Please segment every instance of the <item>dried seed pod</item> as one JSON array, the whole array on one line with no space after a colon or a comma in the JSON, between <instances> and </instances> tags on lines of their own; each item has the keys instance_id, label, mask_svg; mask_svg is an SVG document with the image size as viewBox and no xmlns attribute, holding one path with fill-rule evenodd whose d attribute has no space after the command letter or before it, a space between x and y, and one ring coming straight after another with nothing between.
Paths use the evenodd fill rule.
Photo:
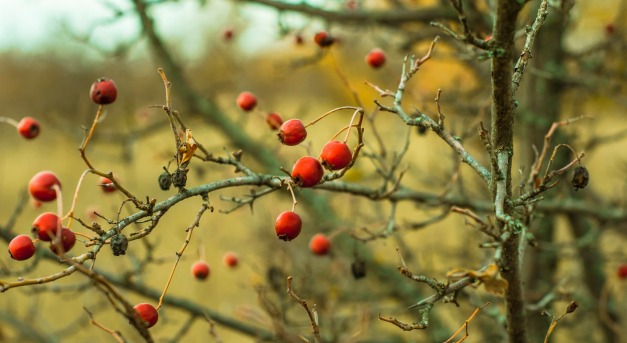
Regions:
<instances>
[{"instance_id":1,"label":"dried seed pod","mask_svg":"<svg viewBox=\"0 0 627 343\"><path fill-rule=\"evenodd\" d=\"M170 174L166 171L163 172L163 173L159 175L158 180L159 185L161 189L165 191L169 189L172 183L172 175Z\"/></svg>"},{"instance_id":2,"label":"dried seed pod","mask_svg":"<svg viewBox=\"0 0 627 343\"><path fill-rule=\"evenodd\" d=\"M126 236L120 233L111 238L111 243L110 243L112 251L115 256L124 255L127 249L128 245L128 240Z\"/></svg>"},{"instance_id":3,"label":"dried seed pod","mask_svg":"<svg viewBox=\"0 0 627 343\"><path fill-rule=\"evenodd\" d=\"M576 168L575 168L573 177L571 182L576 191L577 190L581 188L581 189L585 188L588 184L589 180L589 173L588 171L585 167L581 166Z\"/></svg>"},{"instance_id":4,"label":"dried seed pod","mask_svg":"<svg viewBox=\"0 0 627 343\"><path fill-rule=\"evenodd\" d=\"M573 313L578 307L578 303L575 301L573 301L567 306L566 313Z\"/></svg>"},{"instance_id":5,"label":"dried seed pod","mask_svg":"<svg viewBox=\"0 0 627 343\"><path fill-rule=\"evenodd\" d=\"M366 273L366 266L365 261L361 260L357 260L351 263L351 270L352 274L355 279L359 279L365 277Z\"/></svg>"},{"instance_id":6,"label":"dried seed pod","mask_svg":"<svg viewBox=\"0 0 627 343\"><path fill-rule=\"evenodd\" d=\"M187 179L187 174L188 170L186 169L178 169L173 173L172 177L172 181L175 187L180 188L181 188L185 187Z\"/></svg>"}]
</instances>

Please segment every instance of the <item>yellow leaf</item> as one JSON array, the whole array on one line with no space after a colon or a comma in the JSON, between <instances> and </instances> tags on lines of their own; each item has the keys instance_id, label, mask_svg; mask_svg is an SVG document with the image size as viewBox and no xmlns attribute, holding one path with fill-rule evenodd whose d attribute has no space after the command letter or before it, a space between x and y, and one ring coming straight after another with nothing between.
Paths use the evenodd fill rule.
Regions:
<instances>
[{"instance_id":1,"label":"yellow leaf","mask_svg":"<svg viewBox=\"0 0 627 343\"><path fill-rule=\"evenodd\" d=\"M447 273L448 279L458 280L468 276L478 280L480 284L483 284L486 290L491 293L498 295L503 295L508 287L508 282L501 277L498 266L493 263L478 271L467 269L455 269Z\"/></svg>"},{"instance_id":2,"label":"yellow leaf","mask_svg":"<svg viewBox=\"0 0 627 343\"><path fill-rule=\"evenodd\" d=\"M193 138L192 131L188 128L185 133L185 142L179 146L179 154L180 158L179 165L183 164L189 161L192 157L197 148L197 144Z\"/></svg>"}]
</instances>

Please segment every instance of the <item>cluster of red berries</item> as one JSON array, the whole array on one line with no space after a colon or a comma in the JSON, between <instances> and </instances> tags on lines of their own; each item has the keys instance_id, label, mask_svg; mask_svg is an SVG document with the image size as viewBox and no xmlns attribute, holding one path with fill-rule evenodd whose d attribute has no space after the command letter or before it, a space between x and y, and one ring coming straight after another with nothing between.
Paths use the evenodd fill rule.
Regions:
<instances>
[{"instance_id":1,"label":"cluster of red berries","mask_svg":"<svg viewBox=\"0 0 627 343\"><path fill-rule=\"evenodd\" d=\"M59 254L70 251L76 242L76 236L74 232L62 226L60 218L55 213L47 212L37 216L32 225L32 232L36 239L46 242L51 242L50 249L54 252ZM57 192L61 190L61 184L58 178L52 171L42 171L33 176L29 182L28 187L29 192L36 203L49 202L57 200ZM95 104L103 105L113 103L117 97L117 89L115 84L112 80L105 78L100 78L90 86L90 97ZM35 254L36 248L33 241L29 236L23 234L15 237L9 244L9 253L13 259L21 261L29 259ZM17 130L24 138L31 139L36 138L40 131L40 124L33 118L25 116L17 125ZM100 181L103 191L108 192L115 192L115 187L110 179L102 177Z\"/></svg>"},{"instance_id":2,"label":"cluster of red berries","mask_svg":"<svg viewBox=\"0 0 627 343\"><path fill-rule=\"evenodd\" d=\"M307 188L317 185L322 179L324 175L324 168L331 171L343 169L349 165L352 161L352 152L346 143L334 140L325 144L318 159L310 156L304 156L298 159L293 166L290 174L293 181L300 187ZM278 216L275 223L275 231L279 239L289 241L297 237L300 233L302 226L302 221L299 215L292 211L285 211ZM298 119L291 119L284 122L279 129L278 137L281 143L288 146L293 146L301 143L307 138L307 132L306 127L302 121Z\"/></svg>"},{"instance_id":3,"label":"cluster of red berries","mask_svg":"<svg viewBox=\"0 0 627 343\"><path fill-rule=\"evenodd\" d=\"M36 239L46 242L51 242L50 249L56 253L61 253L70 251L76 242L76 236L73 231L62 226L60 218L55 214L50 212L46 212L39 215L34 221L32 225L32 233ZM57 191L61 189L61 184L58 178L54 173L47 171L37 173L30 181L28 188L31 195L36 201L43 202L47 202L54 201L57 197ZM9 252L12 258L19 261L27 260L33 256L36 250L34 243L30 237L22 234L14 238L9 244Z\"/></svg>"}]
</instances>

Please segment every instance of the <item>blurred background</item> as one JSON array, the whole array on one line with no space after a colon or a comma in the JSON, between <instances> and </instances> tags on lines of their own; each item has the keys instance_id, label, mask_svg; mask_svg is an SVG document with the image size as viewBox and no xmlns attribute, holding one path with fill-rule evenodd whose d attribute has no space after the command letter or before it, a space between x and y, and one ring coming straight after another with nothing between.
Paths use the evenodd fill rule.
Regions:
<instances>
[{"instance_id":1,"label":"blurred background","mask_svg":"<svg viewBox=\"0 0 627 343\"><path fill-rule=\"evenodd\" d=\"M56 212L56 204L37 204L27 196L26 189L30 177L42 170L54 171L62 181L64 211L69 210L79 177L87 168L77 150L98 108L89 98L89 85L100 76L115 80L119 97L107 109L87 153L91 161L101 171L111 171L137 198L163 201L177 192L160 190L157 179L175 154L172 133L162 106L165 102L164 87L156 68L163 68L172 82L173 105L199 142L217 157L242 148L244 163L257 172L282 175L277 166L287 169L303 154L315 155L349 121L352 111L339 112L311 127L307 142L292 148L282 146L263 120L268 111L309 122L328 110L342 106L363 106L367 114L363 154L342 180L375 189L382 185L382 173L406 171L401 186L426 194L423 200L393 203L322 190L300 190L297 211L303 215L303 234L290 243L277 240L272 227L277 214L292 207L290 192L280 190L227 214L236 205L222 198L246 198L252 187L227 188L208 195L215 211L204 215L182 259L166 297L188 301L236 322L229 324L192 314L185 305L164 305L152 334L158 342L258 342L241 324L276 334L278 326L293 334L310 335L311 329L305 310L285 294L285 277L293 274L296 293L318 307L323 335L335 342L444 342L487 299L493 302L470 324L477 327L467 341L500 341L502 313L502 300L480 288L460 294L460 307L442 303L435 307L429 330L406 332L377 319L377 313L412 322L420 318L406 307L429 294L430 288L397 275L398 246L411 271L443 281L451 268L480 268L493 253L476 247L486 239L460 216L444 214L452 204L464 204L482 214L489 210L489 194L479 178L433 133L422 134L390 113L378 112L373 100L388 101L366 82L385 90L397 90L404 55L423 56L436 35L443 36L432 58L409 83L403 104L437 118L435 97L439 88L446 125L485 166L489 161L476 131L480 122L489 123L490 89L489 60L475 49L463 45L427 23L433 19L459 29L446 1L395 0L383 1L230 1L224 0L132 1L128 0L43 1L1 1L0 12L0 115L18 120L26 115L40 120L42 134L31 142L21 138L10 125L0 124L0 226L4 231L1 247L6 247L10 235L29 233L33 219L44 211ZM572 195L569 174L546 200L558 207L572 197L608 211L587 216L590 225L578 231L568 210L542 211L530 226L551 226L550 231L537 229L540 244L527 271L530 279L544 280L527 295L533 304L552 293L555 301L544 306L553 313L562 313L568 299L577 299L583 308L559 326L553 340L566 342L577 336L586 341L617 342L622 337L599 317L599 297L609 295L611 321L624 328L627 314L626 284L615 277L618 266L627 262L625 205L627 164L625 68L625 1L578 2L564 15L553 9L535 47L533 63L521 85L515 172L526 173L552 122L580 116L590 117L559 129L552 144L565 143L587 154L583 162L592 175L589 187ZM77 273L52 283L12 289L0 294L0 342L109 342L113 336L90 324L83 307L89 309L98 323L123 333L130 342L142 339L86 277ZM94 266L120 280L119 289L131 303L155 302L165 283L201 202L193 197L170 209L148 238L131 242L127 256L113 256L105 245ZM109 229L111 224L92 215L94 210L110 220L137 212L121 193L103 194L96 175L87 175L78 195L75 216ZM0 256L0 280L43 277L61 271L66 266L40 258L18 263L5 254ZM232 167L191 160L188 187L237 176ZM489 1L481 1L467 8L477 37L490 39ZM390 22L376 19L376 13L412 13L431 8L449 8L425 20ZM309 239L318 231L331 235L333 247L328 256L315 256L308 250ZM241 91L252 91L259 99L258 109L246 114L234 102ZM380 70L369 67L363 59L375 46L386 51L387 62ZM197 281L189 269L203 254L212 271L207 281ZM313 34L326 29L338 40L331 48L322 49L313 42ZM543 338L550 320L537 315L533 334ZM236 252L241 263L230 269L221 262L225 252ZM350 266L366 260L367 277L356 279ZM521 26L534 20L535 1L522 13ZM573 159L564 148L555 162ZM384 239L375 235L392 226L394 232ZM88 251L79 241L70 255ZM123 287L123 279L147 288ZM263 152L249 153L252 145L264 146ZM74 222L73 230L94 235ZM142 229L145 223L127 227L130 232ZM239 130L250 140L244 141L233 135ZM155 27L147 28L146 16ZM355 146L356 134L348 142ZM599 273L587 273L594 266Z\"/></svg>"}]
</instances>

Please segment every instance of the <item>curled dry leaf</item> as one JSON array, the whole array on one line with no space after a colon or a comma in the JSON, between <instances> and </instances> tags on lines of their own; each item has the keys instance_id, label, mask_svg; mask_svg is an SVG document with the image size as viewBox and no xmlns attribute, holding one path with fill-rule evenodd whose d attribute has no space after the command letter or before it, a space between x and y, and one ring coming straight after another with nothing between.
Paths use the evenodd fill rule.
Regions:
<instances>
[{"instance_id":1,"label":"curled dry leaf","mask_svg":"<svg viewBox=\"0 0 627 343\"><path fill-rule=\"evenodd\" d=\"M185 133L185 141L179 147L179 155L180 159L179 161L179 165L183 164L187 162L191 159L197 148L197 144L193 138L192 131L188 128Z\"/></svg>"},{"instance_id":2,"label":"curled dry leaf","mask_svg":"<svg viewBox=\"0 0 627 343\"><path fill-rule=\"evenodd\" d=\"M501 277L498 266L493 263L478 271L467 269L463 269L461 268L452 270L447 273L448 280L458 280L466 277L470 277L479 280L480 285L482 283L488 292L498 295L503 295L508 287L508 282Z\"/></svg>"}]
</instances>

